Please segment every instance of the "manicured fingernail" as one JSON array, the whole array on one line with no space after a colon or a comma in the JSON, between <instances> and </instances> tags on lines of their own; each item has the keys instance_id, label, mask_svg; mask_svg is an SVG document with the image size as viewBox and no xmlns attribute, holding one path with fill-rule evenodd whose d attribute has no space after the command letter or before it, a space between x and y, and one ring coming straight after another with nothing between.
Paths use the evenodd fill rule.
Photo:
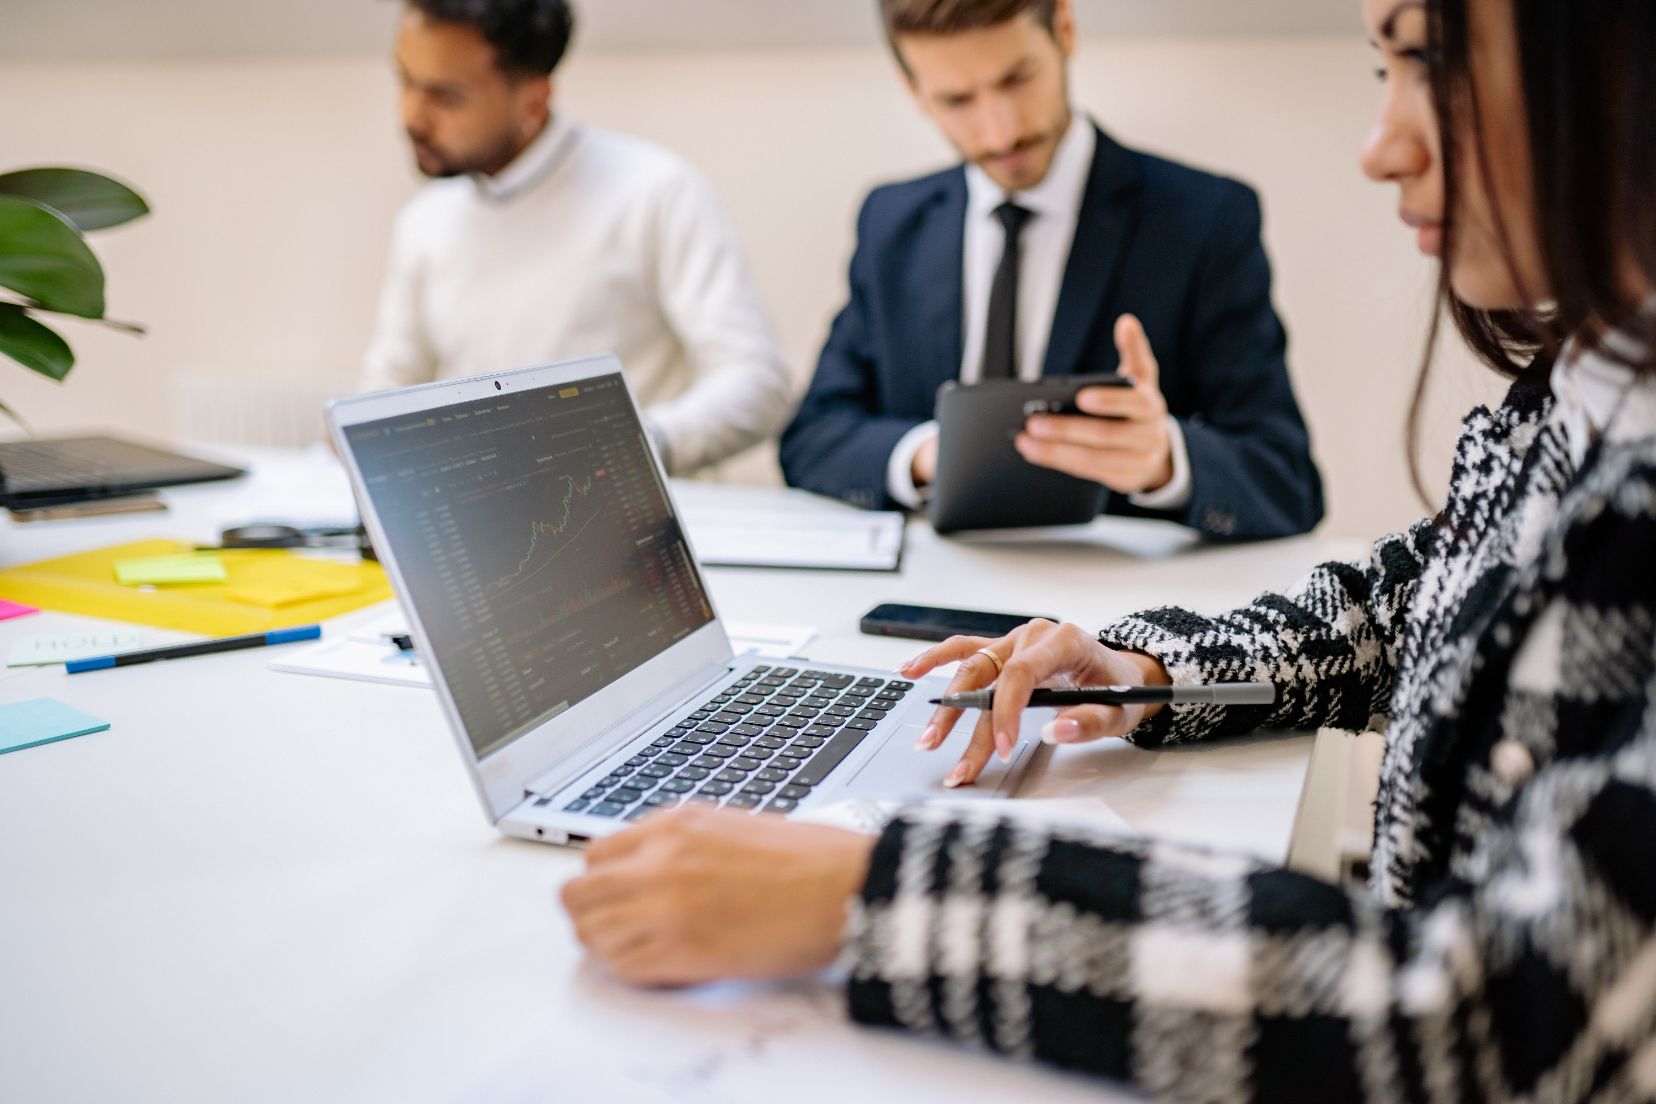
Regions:
<instances>
[{"instance_id":1,"label":"manicured fingernail","mask_svg":"<svg viewBox=\"0 0 1656 1104\"><path fill-rule=\"evenodd\" d=\"M1016 740L1006 733L998 733L995 739L998 757L1002 763L1010 763Z\"/></svg>"},{"instance_id":2,"label":"manicured fingernail","mask_svg":"<svg viewBox=\"0 0 1656 1104\"><path fill-rule=\"evenodd\" d=\"M932 750L936 745L937 735L937 725L928 725L917 741L915 746L917 750L926 751Z\"/></svg>"},{"instance_id":3,"label":"manicured fingernail","mask_svg":"<svg viewBox=\"0 0 1656 1104\"><path fill-rule=\"evenodd\" d=\"M957 788L965 782L968 771L968 766L964 761L954 767L945 778L944 783L945 788Z\"/></svg>"},{"instance_id":4,"label":"manicured fingernail","mask_svg":"<svg viewBox=\"0 0 1656 1104\"><path fill-rule=\"evenodd\" d=\"M1080 726L1076 720L1068 718L1061 718L1048 722L1043 728L1041 734L1042 742L1048 744L1057 744L1074 742L1080 734Z\"/></svg>"}]
</instances>

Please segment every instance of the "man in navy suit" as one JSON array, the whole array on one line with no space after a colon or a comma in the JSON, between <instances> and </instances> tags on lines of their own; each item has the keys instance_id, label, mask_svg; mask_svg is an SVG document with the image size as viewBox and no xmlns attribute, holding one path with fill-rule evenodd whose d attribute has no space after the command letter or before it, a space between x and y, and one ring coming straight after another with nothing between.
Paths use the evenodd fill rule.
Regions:
<instances>
[{"instance_id":1,"label":"man in navy suit","mask_svg":"<svg viewBox=\"0 0 1656 1104\"><path fill-rule=\"evenodd\" d=\"M1016 448L1030 462L1102 483L1110 489L1108 512L1177 520L1219 540L1279 537L1309 531L1323 516L1321 483L1287 374L1284 331L1273 309L1258 199L1249 187L1122 147L1070 106L1066 65L1076 38L1070 0L879 0L889 41L915 100L963 155L964 166L873 191L861 211L848 302L833 324L811 386L781 442L781 462L789 483L867 507L918 506L936 470L938 430L932 416L937 388L946 381L1120 372L1135 381L1132 389L1085 388L1077 403L1086 415L1029 418Z\"/></svg>"}]
</instances>

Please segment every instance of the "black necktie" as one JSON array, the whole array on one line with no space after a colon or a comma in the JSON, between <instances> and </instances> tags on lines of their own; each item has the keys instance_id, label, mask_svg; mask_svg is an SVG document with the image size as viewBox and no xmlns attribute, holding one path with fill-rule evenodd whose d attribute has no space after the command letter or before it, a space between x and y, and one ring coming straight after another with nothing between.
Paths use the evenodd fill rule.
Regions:
<instances>
[{"instance_id":1,"label":"black necktie","mask_svg":"<svg viewBox=\"0 0 1656 1104\"><path fill-rule=\"evenodd\" d=\"M1005 242L1002 257L994 278L989 303L982 373L984 380L1017 378L1017 350L1016 322L1020 256L1019 235L1032 212L1007 200L992 212L1003 226Z\"/></svg>"}]
</instances>

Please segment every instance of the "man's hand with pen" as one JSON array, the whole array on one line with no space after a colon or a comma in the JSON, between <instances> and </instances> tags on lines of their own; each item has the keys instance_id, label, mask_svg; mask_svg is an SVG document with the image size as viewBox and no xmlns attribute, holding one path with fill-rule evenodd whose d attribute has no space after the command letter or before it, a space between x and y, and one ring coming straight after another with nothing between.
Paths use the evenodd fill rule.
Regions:
<instances>
[{"instance_id":1,"label":"man's hand with pen","mask_svg":"<svg viewBox=\"0 0 1656 1104\"><path fill-rule=\"evenodd\" d=\"M904 678L916 679L949 662L961 663L946 691L947 696L994 686L993 707L982 712L961 760L944 780L950 788L975 782L993 752L1008 760L1016 742L1023 710L1036 687L1059 688L1123 685L1168 686L1172 681L1160 662L1149 656L1108 649L1080 627L1037 619L996 640L974 637L954 637L924 652L899 669ZM1124 736L1163 707L1158 703L1088 704L1062 710L1043 732L1043 740L1061 745ZM939 749L963 711L945 705L936 709L917 746L922 750Z\"/></svg>"}]
</instances>

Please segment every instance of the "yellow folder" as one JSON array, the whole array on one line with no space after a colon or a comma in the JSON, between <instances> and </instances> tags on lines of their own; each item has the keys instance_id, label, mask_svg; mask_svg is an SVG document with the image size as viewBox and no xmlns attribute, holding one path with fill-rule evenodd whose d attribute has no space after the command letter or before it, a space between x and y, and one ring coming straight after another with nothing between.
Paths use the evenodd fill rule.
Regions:
<instances>
[{"instance_id":1,"label":"yellow folder","mask_svg":"<svg viewBox=\"0 0 1656 1104\"><path fill-rule=\"evenodd\" d=\"M0 597L46 609L212 636L244 634L319 622L390 598L393 592L382 568L373 562L356 563L305 557L286 550L227 550L217 553L229 574L225 582L149 587L123 585L117 581L115 564L129 560L191 553L192 546L168 539L133 543L0 570Z\"/></svg>"}]
</instances>

